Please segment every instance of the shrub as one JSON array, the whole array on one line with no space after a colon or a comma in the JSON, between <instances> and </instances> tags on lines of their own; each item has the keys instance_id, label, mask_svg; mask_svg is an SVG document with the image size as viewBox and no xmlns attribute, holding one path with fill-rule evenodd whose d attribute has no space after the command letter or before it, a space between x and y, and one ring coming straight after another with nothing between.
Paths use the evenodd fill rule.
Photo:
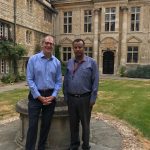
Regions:
<instances>
[{"instance_id":1,"label":"shrub","mask_svg":"<svg viewBox=\"0 0 150 150\"><path fill-rule=\"evenodd\" d=\"M8 75L4 75L1 79L2 82L5 83L14 83L15 81L15 76L11 74L6 74Z\"/></svg>"},{"instance_id":2,"label":"shrub","mask_svg":"<svg viewBox=\"0 0 150 150\"><path fill-rule=\"evenodd\" d=\"M150 79L150 65L146 65L144 66L139 66L135 69L131 69L127 71L125 76L127 77L136 78L143 78Z\"/></svg>"},{"instance_id":3,"label":"shrub","mask_svg":"<svg viewBox=\"0 0 150 150\"><path fill-rule=\"evenodd\" d=\"M126 68L125 66L121 66L119 70L119 74L122 78L123 77L125 76Z\"/></svg>"},{"instance_id":4,"label":"shrub","mask_svg":"<svg viewBox=\"0 0 150 150\"><path fill-rule=\"evenodd\" d=\"M4 75L1 79L2 82L5 83L13 83L21 81L25 81L26 80L26 76L22 74L23 75L16 74L18 75L6 74L8 75Z\"/></svg>"}]
</instances>

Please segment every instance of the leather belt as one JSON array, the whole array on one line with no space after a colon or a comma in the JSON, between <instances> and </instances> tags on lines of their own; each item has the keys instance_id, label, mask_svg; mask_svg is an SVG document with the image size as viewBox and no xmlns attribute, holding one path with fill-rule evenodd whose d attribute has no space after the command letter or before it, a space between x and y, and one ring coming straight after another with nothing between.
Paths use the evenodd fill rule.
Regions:
<instances>
[{"instance_id":1,"label":"leather belt","mask_svg":"<svg viewBox=\"0 0 150 150\"><path fill-rule=\"evenodd\" d=\"M78 94L74 94L68 93L69 96L76 97L83 97L88 96L92 93L90 92L86 92L88 93Z\"/></svg>"},{"instance_id":2,"label":"leather belt","mask_svg":"<svg viewBox=\"0 0 150 150\"><path fill-rule=\"evenodd\" d=\"M41 93L53 92L53 90L55 89L42 89L38 90L40 93Z\"/></svg>"}]
</instances>

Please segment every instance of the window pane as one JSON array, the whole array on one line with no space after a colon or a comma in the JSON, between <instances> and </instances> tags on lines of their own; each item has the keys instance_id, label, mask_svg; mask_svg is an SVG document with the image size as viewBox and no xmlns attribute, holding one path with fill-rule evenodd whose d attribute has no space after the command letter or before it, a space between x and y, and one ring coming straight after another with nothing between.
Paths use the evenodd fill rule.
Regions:
<instances>
[{"instance_id":1,"label":"window pane","mask_svg":"<svg viewBox=\"0 0 150 150\"><path fill-rule=\"evenodd\" d=\"M69 21L69 23L72 23L72 18L70 16Z\"/></svg>"},{"instance_id":2,"label":"window pane","mask_svg":"<svg viewBox=\"0 0 150 150\"><path fill-rule=\"evenodd\" d=\"M131 31L134 31L134 23L132 21L131 26Z\"/></svg>"},{"instance_id":3,"label":"window pane","mask_svg":"<svg viewBox=\"0 0 150 150\"><path fill-rule=\"evenodd\" d=\"M115 21L115 14L112 14L111 17L111 21Z\"/></svg>"},{"instance_id":4,"label":"window pane","mask_svg":"<svg viewBox=\"0 0 150 150\"><path fill-rule=\"evenodd\" d=\"M87 32L87 24L84 24L84 32Z\"/></svg>"},{"instance_id":5,"label":"window pane","mask_svg":"<svg viewBox=\"0 0 150 150\"><path fill-rule=\"evenodd\" d=\"M67 61L66 53L63 53L63 61Z\"/></svg>"},{"instance_id":6,"label":"window pane","mask_svg":"<svg viewBox=\"0 0 150 150\"><path fill-rule=\"evenodd\" d=\"M140 15L138 13L136 16L136 20L140 20Z\"/></svg>"},{"instance_id":7,"label":"window pane","mask_svg":"<svg viewBox=\"0 0 150 150\"><path fill-rule=\"evenodd\" d=\"M127 56L127 62L131 62L132 58L132 57L131 53L128 53Z\"/></svg>"},{"instance_id":8,"label":"window pane","mask_svg":"<svg viewBox=\"0 0 150 150\"><path fill-rule=\"evenodd\" d=\"M138 53L134 53L133 56L133 62L136 62L134 63L138 62Z\"/></svg>"},{"instance_id":9,"label":"window pane","mask_svg":"<svg viewBox=\"0 0 150 150\"><path fill-rule=\"evenodd\" d=\"M131 20L135 20L135 14L131 14Z\"/></svg>"},{"instance_id":10,"label":"window pane","mask_svg":"<svg viewBox=\"0 0 150 150\"><path fill-rule=\"evenodd\" d=\"M64 12L64 16L67 16L67 12Z\"/></svg>"},{"instance_id":11,"label":"window pane","mask_svg":"<svg viewBox=\"0 0 150 150\"><path fill-rule=\"evenodd\" d=\"M64 25L64 33L67 33L67 25Z\"/></svg>"},{"instance_id":12,"label":"window pane","mask_svg":"<svg viewBox=\"0 0 150 150\"><path fill-rule=\"evenodd\" d=\"M138 52L138 47L134 47L134 52Z\"/></svg>"},{"instance_id":13,"label":"window pane","mask_svg":"<svg viewBox=\"0 0 150 150\"><path fill-rule=\"evenodd\" d=\"M109 19L109 14L106 14L105 17L105 21L107 21L108 23Z\"/></svg>"},{"instance_id":14,"label":"window pane","mask_svg":"<svg viewBox=\"0 0 150 150\"><path fill-rule=\"evenodd\" d=\"M111 22L111 31L115 31L115 23L113 22Z\"/></svg>"},{"instance_id":15,"label":"window pane","mask_svg":"<svg viewBox=\"0 0 150 150\"><path fill-rule=\"evenodd\" d=\"M67 21L67 18L64 18L64 22L66 25Z\"/></svg>"},{"instance_id":16,"label":"window pane","mask_svg":"<svg viewBox=\"0 0 150 150\"><path fill-rule=\"evenodd\" d=\"M69 25L69 29L68 33L71 33L72 31L72 25Z\"/></svg>"},{"instance_id":17,"label":"window pane","mask_svg":"<svg viewBox=\"0 0 150 150\"><path fill-rule=\"evenodd\" d=\"M136 23L136 31L139 31L139 23Z\"/></svg>"},{"instance_id":18,"label":"window pane","mask_svg":"<svg viewBox=\"0 0 150 150\"><path fill-rule=\"evenodd\" d=\"M116 8L111 8L111 12L114 13L116 12Z\"/></svg>"},{"instance_id":19,"label":"window pane","mask_svg":"<svg viewBox=\"0 0 150 150\"><path fill-rule=\"evenodd\" d=\"M105 25L105 31L109 31L109 22L106 22Z\"/></svg>"},{"instance_id":20,"label":"window pane","mask_svg":"<svg viewBox=\"0 0 150 150\"><path fill-rule=\"evenodd\" d=\"M88 27L88 32L91 32L91 24L89 24Z\"/></svg>"},{"instance_id":21,"label":"window pane","mask_svg":"<svg viewBox=\"0 0 150 150\"><path fill-rule=\"evenodd\" d=\"M68 53L68 61L71 57L71 53Z\"/></svg>"}]
</instances>

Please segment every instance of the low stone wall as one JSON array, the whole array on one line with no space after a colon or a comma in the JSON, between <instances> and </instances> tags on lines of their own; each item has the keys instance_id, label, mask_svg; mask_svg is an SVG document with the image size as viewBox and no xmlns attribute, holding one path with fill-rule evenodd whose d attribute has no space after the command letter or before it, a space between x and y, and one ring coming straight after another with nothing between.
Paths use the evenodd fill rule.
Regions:
<instances>
[{"instance_id":1,"label":"low stone wall","mask_svg":"<svg viewBox=\"0 0 150 150\"><path fill-rule=\"evenodd\" d=\"M57 102L54 115L53 118L50 131L49 133L47 142L46 147L47 150L65 150L69 147L70 141L70 136L69 123L69 119L68 114L67 107L62 97L57 98ZM28 109L27 104L28 106L28 100L26 99L24 100L20 100L16 105L16 110L19 114L20 112L20 128L17 134L16 138L16 142L20 147L24 148L26 141L27 132L28 126ZM40 119L39 121L39 128L40 126ZM39 131L38 134L39 136ZM37 140L38 142L38 139Z\"/></svg>"}]
</instances>

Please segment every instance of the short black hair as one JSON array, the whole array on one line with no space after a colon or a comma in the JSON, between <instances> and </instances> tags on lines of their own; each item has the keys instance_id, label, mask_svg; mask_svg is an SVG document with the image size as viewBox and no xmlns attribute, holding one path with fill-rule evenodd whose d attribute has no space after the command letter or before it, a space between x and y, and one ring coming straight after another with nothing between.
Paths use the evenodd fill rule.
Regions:
<instances>
[{"instance_id":1,"label":"short black hair","mask_svg":"<svg viewBox=\"0 0 150 150\"><path fill-rule=\"evenodd\" d=\"M82 41L84 46L85 44L85 43L83 39L75 39L72 43L73 46L75 42L79 42Z\"/></svg>"}]
</instances>

